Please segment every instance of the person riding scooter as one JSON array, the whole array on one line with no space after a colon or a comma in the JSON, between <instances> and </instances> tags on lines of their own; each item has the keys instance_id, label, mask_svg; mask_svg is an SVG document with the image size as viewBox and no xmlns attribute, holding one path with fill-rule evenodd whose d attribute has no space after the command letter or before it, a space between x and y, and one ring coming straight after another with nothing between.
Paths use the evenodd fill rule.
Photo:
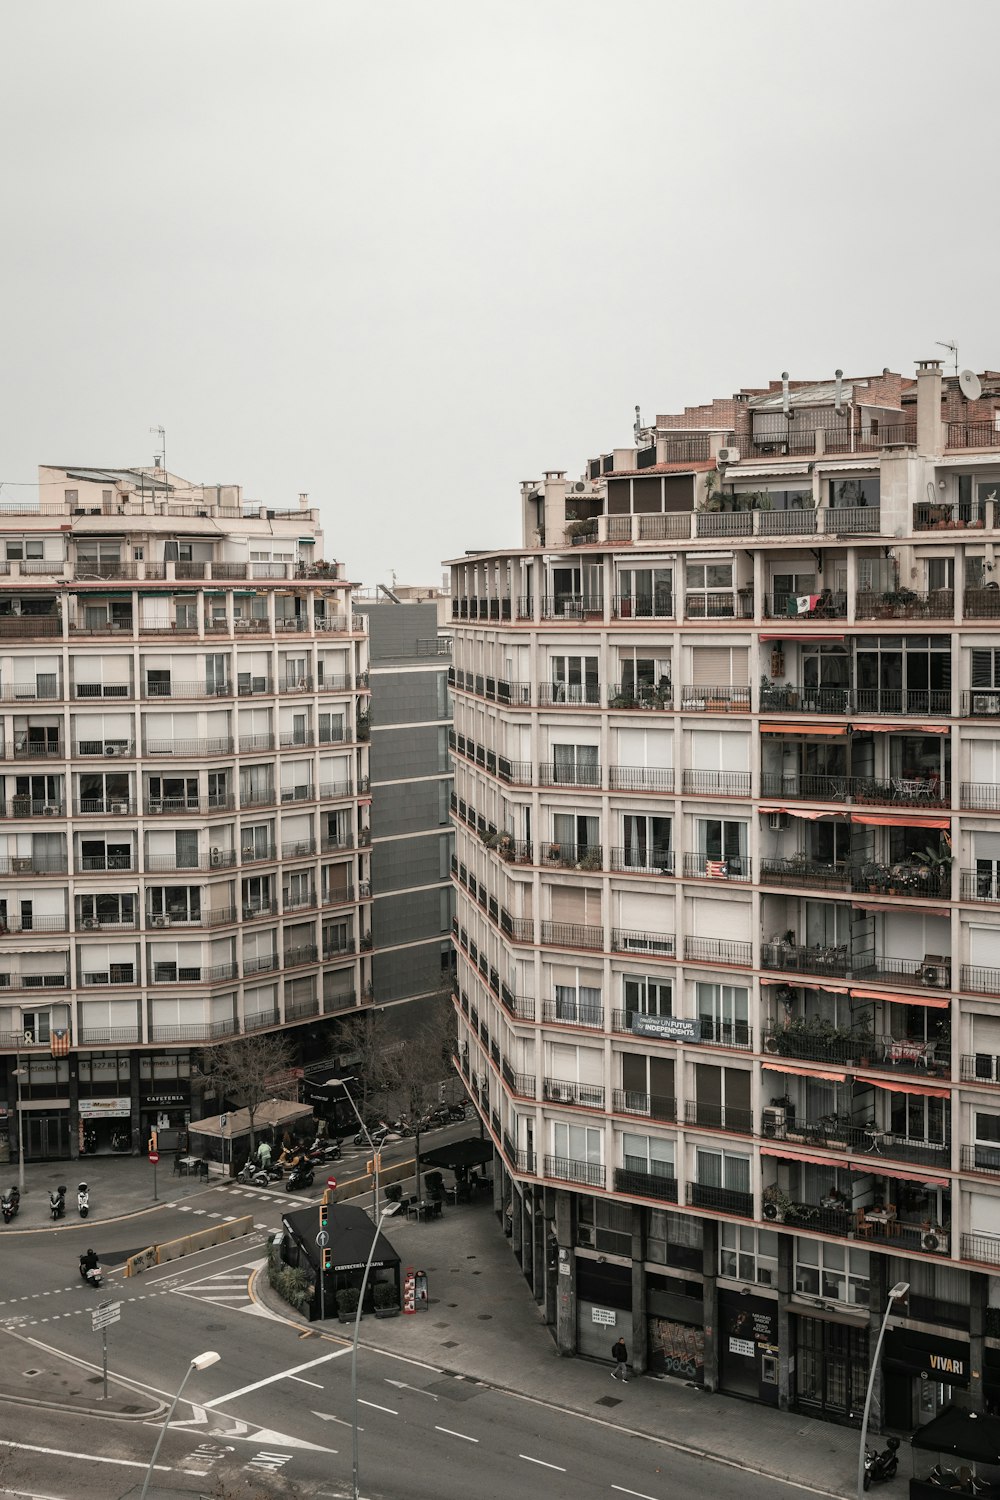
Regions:
<instances>
[{"instance_id":1,"label":"person riding scooter","mask_svg":"<svg viewBox=\"0 0 1000 1500\"><path fill-rule=\"evenodd\" d=\"M86 1252L80 1256L79 1266L81 1276L89 1285L100 1286L101 1282L101 1270L98 1256L91 1247Z\"/></svg>"}]
</instances>

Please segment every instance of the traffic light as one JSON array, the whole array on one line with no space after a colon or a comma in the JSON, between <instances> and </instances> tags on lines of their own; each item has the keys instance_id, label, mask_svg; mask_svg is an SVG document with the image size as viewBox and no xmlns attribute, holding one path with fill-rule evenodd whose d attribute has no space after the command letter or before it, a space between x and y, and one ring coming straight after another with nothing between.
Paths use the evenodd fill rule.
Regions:
<instances>
[{"instance_id":1,"label":"traffic light","mask_svg":"<svg viewBox=\"0 0 1000 1500\"><path fill-rule=\"evenodd\" d=\"M323 1201L320 1205L319 1212L319 1226L321 1230L327 1230L329 1223L329 1205L327 1201Z\"/></svg>"},{"instance_id":2,"label":"traffic light","mask_svg":"<svg viewBox=\"0 0 1000 1500\"><path fill-rule=\"evenodd\" d=\"M322 1253L322 1268L324 1273L330 1272L333 1268L332 1250L329 1248L325 1248Z\"/></svg>"}]
</instances>

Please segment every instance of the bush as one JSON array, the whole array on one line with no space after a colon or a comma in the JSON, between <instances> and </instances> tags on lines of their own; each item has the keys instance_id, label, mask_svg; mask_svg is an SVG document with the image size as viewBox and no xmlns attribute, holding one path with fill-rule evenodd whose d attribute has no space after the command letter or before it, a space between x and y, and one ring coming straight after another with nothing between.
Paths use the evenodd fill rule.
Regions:
<instances>
[{"instance_id":1,"label":"bush","mask_svg":"<svg viewBox=\"0 0 1000 1500\"><path fill-rule=\"evenodd\" d=\"M352 1287L344 1287L336 1295L338 1316L343 1319L354 1317L357 1311L359 1300L359 1289Z\"/></svg>"},{"instance_id":2,"label":"bush","mask_svg":"<svg viewBox=\"0 0 1000 1500\"><path fill-rule=\"evenodd\" d=\"M311 1314L314 1286L309 1274L304 1270L287 1266L282 1263L272 1248L268 1254L268 1276L270 1284L279 1295L297 1311L306 1316Z\"/></svg>"},{"instance_id":3,"label":"bush","mask_svg":"<svg viewBox=\"0 0 1000 1500\"><path fill-rule=\"evenodd\" d=\"M381 1310L399 1307L399 1301L397 1290L393 1284L386 1282L379 1282L373 1286L373 1300L375 1308Z\"/></svg>"}]
</instances>

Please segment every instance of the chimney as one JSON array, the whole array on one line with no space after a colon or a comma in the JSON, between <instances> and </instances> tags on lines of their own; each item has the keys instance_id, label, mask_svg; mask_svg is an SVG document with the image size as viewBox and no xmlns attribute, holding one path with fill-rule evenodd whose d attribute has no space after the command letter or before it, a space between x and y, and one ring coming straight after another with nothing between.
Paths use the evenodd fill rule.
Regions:
<instances>
[{"instance_id":1,"label":"chimney","mask_svg":"<svg viewBox=\"0 0 1000 1500\"><path fill-rule=\"evenodd\" d=\"M939 359L917 361L917 451L922 455L934 457L943 454L943 433L941 407L942 393L942 367Z\"/></svg>"}]
</instances>

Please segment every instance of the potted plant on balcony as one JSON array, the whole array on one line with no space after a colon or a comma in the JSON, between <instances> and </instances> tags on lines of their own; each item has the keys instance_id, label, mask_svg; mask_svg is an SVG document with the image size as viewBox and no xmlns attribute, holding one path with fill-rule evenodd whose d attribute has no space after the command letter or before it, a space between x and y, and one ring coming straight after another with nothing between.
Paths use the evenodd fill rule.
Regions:
<instances>
[{"instance_id":1,"label":"potted plant on balcony","mask_svg":"<svg viewBox=\"0 0 1000 1500\"><path fill-rule=\"evenodd\" d=\"M588 871L600 871L603 867L603 861L600 849L593 847L588 847L577 863L577 869Z\"/></svg>"},{"instance_id":2,"label":"potted plant on balcony","mask_svg":"<svg viewBox=\"0 0 1000 1500\"><path fill-rule=\"evenodd\" d=\"M954 859L952 853L945 847L939 844L937 850L931 845L914 855L915 864L919 867L914 873L915 884L931 888L937 893L943 893L947 890L949 875Z\"/></svg>"},{"instance_id":3,"label":"potted plant on balcony","mask_svg":"<svg viewBox=\"0 0 1000 1500\"><path fill-rule=\"evenodd\" d=\"M545 854L546 861L553 864L558 864L561 860L561 846L557 843L551 843L546 847Z\"/></svg>"},{"instance_id":4,"label":"potted plant on balcony","mask_svg":"<svg viewBox=\"0 0 1000 1500\"><path fill-rule=\"evenodd\" d=\"M762 1210L764 1219L777 1223L784 1223L786 1213L792 1208L792 1200L789 1195L776 1184L771 1184L763 1189L762 1196Z\"/></svg>"},{"instance_id":5,"label":"potted plant on balcony","mask_svg":"<svg viewBox=\"0 0 1000 1500\"><path fill-rule=\"evenodd\" d=\"M497 845L497 850L501 858L508 863L514 861L515 851L515 846L513 837L509 833L505 833L500 836Z\"/></svg>"}]
</instances>

